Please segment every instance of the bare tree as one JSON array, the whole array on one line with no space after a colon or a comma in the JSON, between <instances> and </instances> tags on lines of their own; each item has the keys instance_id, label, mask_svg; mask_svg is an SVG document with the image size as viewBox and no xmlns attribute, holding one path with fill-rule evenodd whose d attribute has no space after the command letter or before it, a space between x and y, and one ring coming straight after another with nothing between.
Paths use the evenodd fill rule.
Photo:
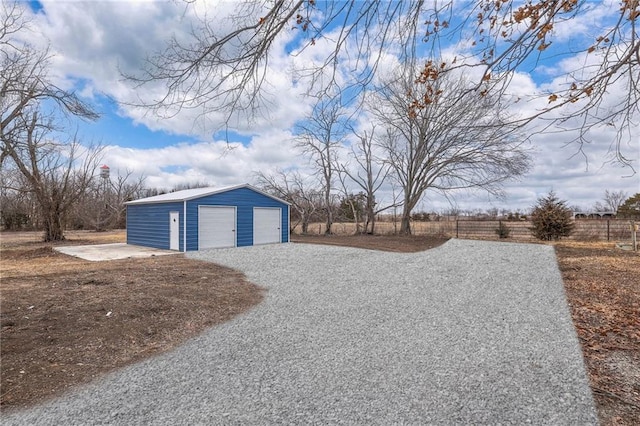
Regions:
<instances>
[{"instance_id":1,"label":"bare tree","mask_svg":"<svg viewBox=\"0 0 640 426\"><path fill-rule=\"evenodd\" d=\"M307 234L309 225L315 214L323 206L321 191L309 183L309 179L305 179L298 171L289 171L279 170L272 174L266 174L262 172L256 173L257 185L265 191L290 203L293 210L291 227L291 232L300 224L302 234Z\"/></svg>"},{"instance_id":2,"label":"bare tree","mask_svg":"<svg viewBox=\"0 0 640 426\"><path fill-rule=\"evenodd\" d=\"M49 60L48 51L39 51L19 40L19 34L28 30L28 23L25 17L23 5L17 2L3 2L0 11L0 109L0 168L14 168L24 177L23 185L13 189L31 191L41 208L46 241L63 239L63 218L91 181L93 168L100 151L98 147L84 149L75 136L64 142L54 140L54 131L60 134L62 129L56 125L64 118L53 114L58 113L94 120L99 116L73 93L59 88L48 79L47 70Z\"/></svg>"},{"instance_id":3,"label":"bare tree","mask_svg":"<svg viewBox=\"0 0 640 426\"><path fill-rule=\"evenodd\" d=\"M400 233L411 234L411 213L427 190L433 190L445 194L458 189L483 189L497 196L502 195L501 186L504 181L520 176L529 170L530 159L521 137L499 106L499 100L490 96L474 96L472 92L461 98L456 95L466 90L468 83L463 77L454 78L452 74L439 80L421 96L431 98L431 102L422 107L411 110L413 99L423 86L412 78L410 71L401 74L371 97L369 107L372 113L386 129L386 134L379 142L386 151L387 160L403 190L403 209Z\"/></svg>"},{"instance_id":4,"label":"bare tree","mask_svg":"<svg viewBox=\"0 0 640 426\"><path fill-rule=\"evenodd\" d=\"M353 133L359 142L351 146L350 157L355 161L356 165L355 170L350 169L349 164L339 164L339 175L343 188L349 187L345 181L347 177L362 190L365 198L365 205L364 232L373 234L375 231L375 221L376 215L390 208L394 207L394 203L383 206L378 205L376 198L376 194L385 181L389 174L390 170L389 163L375 157L374 150L375 145L374 141L375 125L369 130L365 130L360 133L352 129Z\"/></svg>"},{"instance_id":5,"label":"bare tree","mask_svg":"<svg viewBox=\"0 0 640 426\"><path fill-rule=\"evenodd\" d=\"M372 79L383 51L392 43L401 39L411 45L418 37L417 26L422 3L376 1L364 2L352 1L346 2L305 0L285 1L249 0L236 2L234 12L225 19L204 15L199 24L192 30L188 41L172 38L164 51L153 54L147 61L147 65L140 75L127 77L141 85L163 83L166 89L163 97L145 104L164 116L174 114L184 108L201 108L203 114L222 111L228 118L236 111L254 111L266 106L261 112L267 113L269 104L268 91L268 72L271 51L279 39L293 32L301 34L302 45L296 52L313 47L321 38L335 46L323 60L319 67L298 70L298 74L309 77L317 89L312 95L331 93L337 84L338 64L351 42L358 50L359 64L351 68L352 75L357 75L353 84L360 85ZM344 23L333 34L328 34L338 21ZM229 28L221 32L219 28Z\"/></svg>"},{"instance_id":6,"label":"bare tree","mask_svg":"<svg viewBox=\"0 0 640 426\"><path fill-rule=\"evenodd\" d=\"M113 212L112 226L122 229L126 226L126 207L124 203L130 201L141 198L145 187L145 176L139 176L134 178L132 170L125 170L124 174L118 173L114 179L110 179L110 188L108 192L110 203L110 207Z\"/></svg>"},{"instance_id":7,"label":"bare tree","mask_svg":"<svg viewBox=\"0 0 640 426\"><path fill-rule=\"evenodd\" d=\"M474 88L484 93L494 92L507 93L514 73L544 58L560 55L584 55L575 69L566 67L564 71L565 86L544 94L548 102L546 107L518 120L518 124L525 125L540 118L545 124L544 131L553 125L561 125L564 131L575 130L578 135L575 140L581 152L590 139L589 132L596 127L612 127L617 130L616 137L611 146L618 162L633 169L639 142L637 136L640 93L640 42L637 25L640 21L640 1L621 1L618 8L607 5L597 13L603 21L602 32L591 37L574 37L570 48L560 52L554 46L557 26L568 25L599 6L593 2L578 0L540 0L522 3L481 0L468 9L468 15L462 26L470 31L456 31L456 25L449 25L455 12L453 0L435 8L426 22L427 27L425 41L435 50L449 37L468 43L473 47L451 60L427 61L421 76L424 81L437 74L439 69L453 69L463 67L480 68L482 76Z\"/></svg>"},{"instance_id":8,"label":"bare tree","mask_svg":"<svg viewBox=\"0 0 640 426\"><path fill-rule=\"evenodd\" d=\"M87 187L81 198L69 214L70 218L71 227L83 229L92 229L97 232L101 232L111 228L113 212L111 204L109 199L106 182L102 179L96 177Z\"/></svg>"},{"instance_id":9,"label":"bare tree","mask_svg":"<svg viewBox=\"0 0 640 426\"><path fill-rule=\"evenodd\" d=\"M205 188L213 186L209 183L205 181L194 181L196 182L191 182L180 184L175 185L169 192L175 192L183 190L201 188Z\"/></svg>"},{"instance_id":10,"label":"bare tree","mask_svg":"<svg viewBox=\"0 0 640 426\"><path fill-rule=\"evenodd\" d=\"M319 101L316 105L311 116L297 128L296 145L301 149L302 153L310 158L321 183L324 201L325 219L325 234L331 234L332 232L334 202L332 193L337 165L337 151L341 146L345 136L343 120L346 116L339 102L339 96L332 100L326 101Z\"/></svg>"},{"instance_id":11,"label":"bare tree","mask_svg":"<svg viewBox=\"0 0 640 426\"><path fill-rule=\"evenodd\" d=\"M123 174L117 173L115 177L109 176L93 180L86 190L79 205L75 208L77 218L86 226L90 227L97 231L122 228L126 227L125 218L126 208L124 203L141 197L144 187L144 175L133 179L133 172L127 169Z\"/></svg>"},{"instance_id":12,"label":"bare tree","mask_svg":"<svg viewBox=\"0 0 640 426\"><path fill-rule=\"evenodd\" d=\"M44 241L64 240L64 221L71 208L85 193L91 182L101 154L101 146L85 147L75 138L68 142L60 143L48 138L54 128L52 123L40 118L36 112L29 116L20 118L28 118L28 122L24 123L24 131L17 140L2 147L7 156L4 167L16 167L24 180L24 185L11 189L31 192L39 205L44 229Z\"/></svg>"},{"instance_id":13,"label":"bare tree","mask_svg":"<svg viewBox=\"0 0 640 426\"><path fill-rule=\"evenodd\" d=\"M3 146L0 158L0 166L3 159L8 155L7 146L13 144L23 134L25 122L24 116L31 114L40 109L44 101L53 102L61 112L88 119L97 119L98 115L92 108L81 100L72 92L59 88L48 79L47 70L50 58L47 50L39 51L28 44L20 42L17 38L18 34L28 30L28 23L24 15L23 5L17 2L3 2L0 11L0 79L0 135Z\"/></svg>"},{"instance_id":14,"label":"bare tree","mask_svg":"<svg viewBox=\"0 0 640 426\"><path fill-rule=\"evenodd\" d=\"M26 229L30 230L37 229L39 218L37 214L38 210L37 206L34 202L30 192L25 189L23 176L17 170L4 167L0 172L0 223L5 230L14 230L14 231Z\"/></svg>"},{"instance_id":15,"label":"bare tree","mask_svg":"<svg viewBox=\"0 0 640 426\"><path fill-rule=\"evenodd\" d=\"M624 203L628 196L626 192L621 190L619 191L613 191L605 190L605 194L602 202L596 202L594 209L600 212L617 212L621 205Z\"/></svg>"},{"instance_id":16,"label":"bare tree","mask_svg":"<svg viewBox=\"0 0 640 426\"><path fill-rule=\"evenodd\" d=\"M320 40L330 45L314 68L301 71L311 78L315 93L329 93L341 75L351 87L365 87L373 80L382 57L395 54L401 64L413 58L417 47L427 51L433 60L426 62L420 76L425 81L459 67L478 68L478 79L471 89L494 94L507 92L515 72L529 69L531 63L550 56L585 54L588 58L579 68L565 70L566 87L543 95L550 101L546 107L518 120L521 126L539 118L549 118L548 124L566 124L574 118L579 135L576 140L581 148L588 139L590 128L601 125L614 126L618 132L613 148L619 162L633 167L638 142L636 137L640 73L640 39L637 27L640 17L640 2L623 0L619 6L600 11L599 18L603 20L602 33L591 37L575 36L564 52L552 47L556 28L585 16L597 5L583 0L534 0L526 2L482 0L471 3L446 0L441 2L372 0L368 1L324 1L306 0L288 1L244 0L236 4L236 9L225 21L216 22L214 17L205 15L193 31L191 41L173 39L164 51L152 56L144 73L133 79L140 83L165 83L165 95L147 105L165 113L175 113L182 108L203 107L203 115L212 110L223 111L229 115L238 110L253 110L264 105L270 54L279 39L297 31L299 44L293 54L312 48ZM621 98L607 89L616 84L627 85ZM462 48L457 56L448 58L446 50L457 43ZM425 100L414 98L417 105Z\"/></svg>"}]
</instances>

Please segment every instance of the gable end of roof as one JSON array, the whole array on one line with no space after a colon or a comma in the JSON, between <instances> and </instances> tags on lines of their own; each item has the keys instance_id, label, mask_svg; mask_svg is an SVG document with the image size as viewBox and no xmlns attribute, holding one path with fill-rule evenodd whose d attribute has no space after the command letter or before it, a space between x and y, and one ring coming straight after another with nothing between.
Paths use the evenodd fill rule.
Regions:
<instances>
[{"instance_id":1,"label":"gable end of roof","mask_svg":"<svg viewBox=\"0 0 640 426\"><path fill-rule=\"evenodd\" d=\"M229 187L217 188L201 188L189 189L135 200L124 203L126 205L138 205L177 202L183 202L230 191L243 188L247 188L253 191L287 205L291 205L286 201L265 192L248 184L242 184Z\"/></svg>"}]
</instances>

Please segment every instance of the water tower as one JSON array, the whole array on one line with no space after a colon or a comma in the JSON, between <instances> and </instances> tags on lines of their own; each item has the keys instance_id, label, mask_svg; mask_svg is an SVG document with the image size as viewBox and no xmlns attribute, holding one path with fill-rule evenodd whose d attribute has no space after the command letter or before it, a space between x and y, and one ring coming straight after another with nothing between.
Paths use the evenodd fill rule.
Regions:
<instances>
[{"instance_id":1,"label":"water tower","mask_svg":"<svg viewBox=\"0 0 640 426\"><path fill-rule=\"evenodd\" d=\"M110 168L106 165L102 165L100 168L100 177L102 180L102 192L104 197L105 205L107 209L109 200L108 201L109 196L110 182Z\"/></svg>"},{"instance_id":2,"label":"water tower","mask_svg":"<svg viewBox=\"0 0 640 426\"><path fill-rule=\"evenodd\" d=\"M105 181L109 179L110 172L110 168L106 165L102 165L100 168L100 177L105 180Z\"/></svg>"},{"instance_id":3,"label":"water tower","mask_svg":"<svg viewBox=\"0 0 640 426\"><path fill-rule=\"evenodd\" d=\"M103 203L103 208L98 208L96 211L95 225L96 231L103 231L108 222L110 214L109 215L110 189L110 169L106 164L99 167L100 172L99 176L102 181L97 188L98 192L96 202L102 198Z\"/></svg>"}]
</instances>

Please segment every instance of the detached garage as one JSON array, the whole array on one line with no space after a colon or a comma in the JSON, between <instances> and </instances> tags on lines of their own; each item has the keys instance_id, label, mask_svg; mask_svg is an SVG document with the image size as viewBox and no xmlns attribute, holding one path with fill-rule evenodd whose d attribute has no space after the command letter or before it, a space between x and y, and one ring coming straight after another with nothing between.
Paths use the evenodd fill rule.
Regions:
<instances>
[{"instance_id":1,"label":"detached garage","mask_svg":"<svg viewBox=\"0 0 640 426\"><path fill-rule=\"evenodd\" d=\"M137 245L181 251L190 251L203 249L236 247L289 242L289 203L246 184L227 188L204 188L190 189L126 202L126 221L127 243Z\"/></svg>"}]
</instances>

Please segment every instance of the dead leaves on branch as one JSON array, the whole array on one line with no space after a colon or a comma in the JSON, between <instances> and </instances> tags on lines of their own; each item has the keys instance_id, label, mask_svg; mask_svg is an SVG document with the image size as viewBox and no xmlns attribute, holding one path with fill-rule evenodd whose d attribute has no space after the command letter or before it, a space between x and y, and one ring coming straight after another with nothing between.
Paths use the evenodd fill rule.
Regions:
<instances>
[{"instance_id":1,"label":"dead leaves on branch","mask_svg":"<svg viewBox=\"0 0 640 426\"><path fill-rule=\"evenodd\" d=\"M623 15L627 14L627 20L632 21L637 20L640 15L640 0L622 0L620 9Z\"/></svg>"},{"instance_id":2,"label":"dead leaves on branch","mask_svg":"<svg viewBox=\"0 0 640 426\"><path fill-rule=\"evenodd\" d=\"M435 63L434 61L428 60L415 80L415 84L423 85L424 89L420 94L410 91L406 93L410 101L409 108L409 118L416 118L419 111L438 101L443 92L438 86L438 79L445 70L447 66L446 62Z\"/></svg>"},{"instance_id":3,"label":"dead leaves on branch","mask_svg":"<svg viewBox=\"0 0 640 426\"><path fill-rule=\"evenodd\" d=\"M552 45L556 24L576 17L584 5L577 0L531 0L519 5L511 0L482 0L476 4L474 11L469 16L473 18L474 34L469 43L476 51L482 66L487 67L477 92L482 96L486 96L491 90L496 82L505 78L521 64L528 54L547 51ZM608 73L622 72L624 64L618 63L627 60L630 69L635 66L633 56L621 55L624 59L608 58L618 44L624 42L623 36L625 23L637 21L640 16L640 0L621 0L619 10L620 16L615 27L608 29L606 33L597 37L593 45L585 47L583 51L589 55L600 50L603 55L603 64L601 73L591 78L580 81L576 80L569 89L548 95L548 104L554 104L548 109L554 109L562 105L576 102L582 99L589 99L587 104L596 103L598 98L604 93L605 87L612 78ZM426 27L424 41L437 41L432 37L449 27L450 22L432 18L424 22ZM437 79L441 71L428 62L417 80L427 86ZM433 16L441 15L446 8L437 12ZM417 105L420 106L424 103L417 99ZM493 82L493 75L497 76Z\"/></svg>"}]
</instances>

